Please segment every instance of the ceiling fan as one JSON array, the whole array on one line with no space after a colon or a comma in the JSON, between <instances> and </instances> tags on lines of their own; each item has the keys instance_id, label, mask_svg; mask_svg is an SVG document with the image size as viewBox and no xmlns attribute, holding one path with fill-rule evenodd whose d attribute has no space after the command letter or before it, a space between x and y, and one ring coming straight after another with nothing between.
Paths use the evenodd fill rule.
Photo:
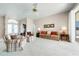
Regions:
<instances>
[{"instance_id":1,"label":"ceiling fan","mask_svg":"<svg viewBox=\"0 0 79 59\"><path fill-rule=\"evenodd\" d=\"M34 3L33 6L32 12L33 10L33 12L37 12L37 3Z\"/></svg>"}]
</instances>

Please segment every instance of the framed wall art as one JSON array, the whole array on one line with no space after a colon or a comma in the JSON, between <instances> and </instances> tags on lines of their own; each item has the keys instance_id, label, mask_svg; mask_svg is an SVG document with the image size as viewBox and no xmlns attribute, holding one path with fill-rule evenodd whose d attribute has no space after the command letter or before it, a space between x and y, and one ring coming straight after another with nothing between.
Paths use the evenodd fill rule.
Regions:
<instances>
[{"instance_id":1,"label":"framed wall art","mask_svg":"<svg viewBox=\"0 0 79 59\"><path fill-rule=\"evenodd\" d=\"M54 28L56 26L53 24L44 24L44 28Z\"/></svg>"}]
</instances>

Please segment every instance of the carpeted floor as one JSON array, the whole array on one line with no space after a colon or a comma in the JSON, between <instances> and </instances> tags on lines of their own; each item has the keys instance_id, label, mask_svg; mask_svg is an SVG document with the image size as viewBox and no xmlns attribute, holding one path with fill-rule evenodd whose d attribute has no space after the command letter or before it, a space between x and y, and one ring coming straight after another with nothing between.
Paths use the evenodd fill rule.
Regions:
<instances>
[{"instance_id":1,"label":"carpeted floor","mask_svg":"<svg viewBox=\"0 0 79 59\"><path fill-rule=\"evenodd\" d=\"M3 41L0 41L0 56L70 56L75 55L73 56L79 55L79 44L77 43L71 43L63 41L57 41L45 39L39 38L37 38L33 40L29 43L26 43L25 47L24 45L24 50L23 51L11 52L6 52L5 49L5 45Z\"/></svg>"}]
</instances>

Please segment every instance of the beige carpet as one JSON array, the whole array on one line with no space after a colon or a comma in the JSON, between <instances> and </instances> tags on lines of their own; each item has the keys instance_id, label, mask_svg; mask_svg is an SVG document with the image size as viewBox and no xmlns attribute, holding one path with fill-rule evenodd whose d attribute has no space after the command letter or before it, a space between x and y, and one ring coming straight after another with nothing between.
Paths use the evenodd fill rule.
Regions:
<instances>
[{"instance_id":1,"label":"beige carpet","mask_svg":"<svg viewBox=\"0 0 79 59\"><path fill-rule=\"evenodd\" d=\"M31 41L31 42L26 44L23 51L11 52L6 52L5 49L5 45L2 40L1 42L0 40L0 55L5 56L67 56L76 55L74 56L79 55L79 44L77 43L71 43L63 41L57 41L45 39L39 38L37 38Z\"/></svg>"}]
</instances>

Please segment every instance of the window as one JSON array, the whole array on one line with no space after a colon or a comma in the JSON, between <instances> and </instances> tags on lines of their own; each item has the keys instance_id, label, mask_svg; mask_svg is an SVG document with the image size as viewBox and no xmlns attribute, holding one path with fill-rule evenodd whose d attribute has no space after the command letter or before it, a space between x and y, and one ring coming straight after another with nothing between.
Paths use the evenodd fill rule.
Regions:
<instances>
[{"instance_id":1,"label":"window","mask_svg":"<svg viewBox=\"0 0 79 59\"><path fill-rule=\"evenodd\" d=\"M16 20L12 19L11 19L9 20L8 21L8 34L15 33L17 34L18 32L18 22Z\"/></svg>"}]
</instances>

